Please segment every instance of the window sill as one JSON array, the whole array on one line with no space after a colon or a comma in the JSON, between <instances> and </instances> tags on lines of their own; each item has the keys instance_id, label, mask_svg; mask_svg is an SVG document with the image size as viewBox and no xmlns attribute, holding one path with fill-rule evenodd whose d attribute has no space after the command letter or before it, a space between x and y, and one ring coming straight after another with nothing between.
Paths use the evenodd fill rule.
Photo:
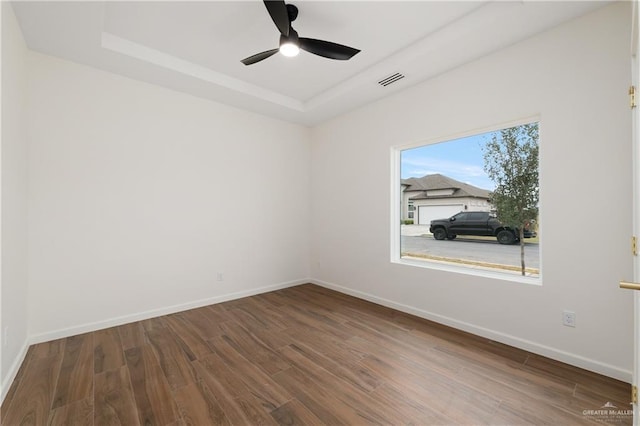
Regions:
<instances>
[{"instance_id":1,"label":"window sill","mask_svg":"<svg viewBox=\"0 0 640 426\"><path fill-rule=\"evenodd\" d=\"M473 265L459 266L448 262L433 260L425 260L408 257L399 257L391 259L391 263L441 271L468 275L480 277L540 286L542 285L542 276L523 276L518 272L502 271L498 272L491 268Z\"/></svg>"}]
</instances>

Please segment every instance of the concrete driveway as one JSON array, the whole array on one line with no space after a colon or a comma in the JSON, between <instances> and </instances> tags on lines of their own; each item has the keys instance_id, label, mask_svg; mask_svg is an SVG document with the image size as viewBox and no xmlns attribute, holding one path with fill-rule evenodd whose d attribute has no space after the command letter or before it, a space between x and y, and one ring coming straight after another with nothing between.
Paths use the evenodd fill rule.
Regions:
<instances>
[{"instance_id":1,"label":"concrete driveway","mask_svg":"<svg viewBox=\"0 0 640 426\"><path fill-rule=\"evenodd\" d=\"M429 225L401 225L401 236L420 236L426 234L430 234Z\"/></svg>"}]
</instances>

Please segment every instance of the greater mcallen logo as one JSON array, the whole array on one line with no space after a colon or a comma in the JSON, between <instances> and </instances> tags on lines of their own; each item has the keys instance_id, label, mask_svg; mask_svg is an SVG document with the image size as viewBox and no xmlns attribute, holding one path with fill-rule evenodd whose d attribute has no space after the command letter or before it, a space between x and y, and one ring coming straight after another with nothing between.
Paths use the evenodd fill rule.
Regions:
<instances>
[{"instance_id":1,"label":"greater mcallen logo","mask_svg":"<svg viewBox=\"0 0 640 426\"><path fill-rule=\"evenodd\" d=\"M588 416L598 421L605 421L609 422L616 421L620 421L631 418L633 415L633 410L629 409L621 409L616 406L610 402L606 402L603 406L596 410L591 410L587 409L582 412L583 416Z\"/></svg>"}]
</instances>

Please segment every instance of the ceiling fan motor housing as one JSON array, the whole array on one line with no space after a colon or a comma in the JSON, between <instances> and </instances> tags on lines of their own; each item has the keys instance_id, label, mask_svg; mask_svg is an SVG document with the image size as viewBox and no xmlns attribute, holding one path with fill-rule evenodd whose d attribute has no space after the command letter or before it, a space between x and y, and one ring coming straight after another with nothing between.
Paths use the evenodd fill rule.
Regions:
<instances>
[{"instance_id":1,"label":"ceiling fan motor housing","mask_svg":"<svg viewBox=\"0 0 640 426\"><path fill-rule=\"evenodd\" d=\"M288 36L280 35L280 43L279 45L281 46L286 43L290 43L299 46L299 40L298 33L294 30L291 28Z\"/></svg>"},{"instance_id":2,"label":"ceiling fan motor housing","mask_svg":"<svg viewBox=\"0 0 640 426\"><path fill-rule=\"evenodd\" d=\"M291 22L295 21L298 15L298 9L295 5L291 4L287 4L286 6L289 19L290 23Z\"/></svg>"}]
</instances>

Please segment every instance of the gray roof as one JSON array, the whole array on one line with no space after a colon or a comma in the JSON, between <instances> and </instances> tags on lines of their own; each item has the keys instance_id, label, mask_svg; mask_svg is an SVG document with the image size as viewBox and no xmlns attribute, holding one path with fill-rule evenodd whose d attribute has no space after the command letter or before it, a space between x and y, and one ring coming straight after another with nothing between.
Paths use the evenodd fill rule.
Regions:
<instances>
[{"instance_id":1,"label":"gray roof","mask_svg":"<svg viewBox=\"0 0 640 426\"><path fill-rule=\"evenodd\" d=\"M409 198L415 200L421 199L452 198L470 197L486 199L490 199L490 191L473 186L456 180L440 174L432 174L417 178L402 179L401 184L405 186L404 192L415 192L414 196ZM441 190L444 189L454 189L453 195L434 195L428 196L426 191L433 190Z\"/></svg>"}]
</instances>

